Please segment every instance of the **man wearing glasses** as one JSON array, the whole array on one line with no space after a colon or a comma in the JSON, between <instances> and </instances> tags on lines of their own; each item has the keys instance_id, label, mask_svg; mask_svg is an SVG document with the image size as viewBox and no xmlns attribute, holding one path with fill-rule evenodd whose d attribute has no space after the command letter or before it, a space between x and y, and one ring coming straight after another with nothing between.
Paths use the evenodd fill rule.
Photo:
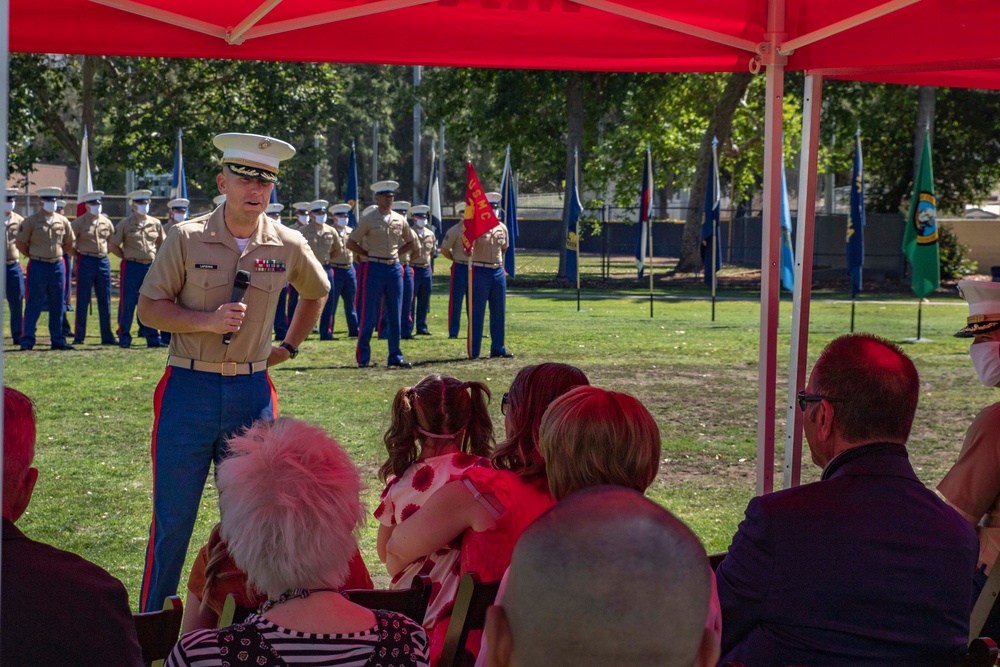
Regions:
<instances>
[{"instance_id":1,"label":"man wearing glasses","mask_svg":"<svg viewBox=\"0 0 1000 667\"><path fill-rule=\"evenodd\" d=\"M129 348L132 342L131 325L139 301L139 290L154 258L164 240L165 235L161 222L149 214L151 190L141 189L130 193L126 196L130 201L131 214L119 222L109 242L110 252L123 259L120 266L120 300L118 314L118 325L119 347ZM145 326L137 316L138 334L146 339L148 348L164 347L157 329Z\"/></svg>"},{"instance_id":2,"label":"man wearing glasses","mask_svg":"<svg viewBox=\"0 0 1000 667\"><path fill-rule=\"evenodd\" d=\"M798 399L812 459L823 471L819 481L754 498L716 574L722 611L722 662L740 662L749 667L773 665L863 665L948 664L965 653L969 630L973 576L980 547L970 524L919 480L908 458L906 445L918 402L920 383L914 364L898 346L870 334L852 334L833 340L822 353Z\"/></svg>"},{"instance_id":3,"label":"man wearing glasses","mask_svg":"<svg viewBox=\"0 0 1000 667\"><path fill-rule=\"evenodd\" d=\"M25 284L23 272L20 262L20 254L17 248L16 241L17 234L24 217L15 211L17 189L7 189L5 207L6 247L6 297L9 310L9 320L13 344L18 346L21 334Z\"/></svg>"},{"instance_id":4,"label":"man wearing glasses","mask_svg":"<svg viewBox=\"0 0 1000 667\"><path fill-rule=\"evenodd\" d=\"M69 220L56 212L56 201L62 189L55 187L46 187L37 190L43 208L22 221L16 237L16 246L20 253L29 256L27 283L27 300L19 345L21 350L30 350L34 348L37 322L46 301L48 305L51 350L72 350L71 346L67 344L63 328L65 312L64 288L67 277L63 257L73 253L74 236Z\"/></svg>"},{"instance_id":5,"label":"man wearing glasses","mask_svg":"<svg viewBox=\"0 0 1000 667\"><path fill-rule=\"evenodd\" d=\"M394 181L381 181L370 186L376 197L377 208L363 215L347 240L347 248L353 252L360 262L359 295L360 319L356 358L359 368L368 367L370 362L370 339L379 319L380 302L383 298L388 317L388 366L410 368L411 364L404 361L400 346L401 305L403 281L399 257L408 253L415 247L416 236L407 223L405 217L393 211L392 206L398 183Z\"/></svg>"},{"instance_id":6,"label":"man wearing glasses","mask_svg":"<svg viewBox=\"0 0 1000 667\"><path fill-rule=\"evenodd\" d=\"M113 345L117 343L110 324L111 275L108 254L108 241L116 229L109 218L102 213L103 191L95 191L86 194L80 199L86 206L86 212L71 223L74 234L77 272L77 285L74 344L83 344L86 334L88 312L92 289L96 296L102 345Z\"/></svg>"}]
</instances>

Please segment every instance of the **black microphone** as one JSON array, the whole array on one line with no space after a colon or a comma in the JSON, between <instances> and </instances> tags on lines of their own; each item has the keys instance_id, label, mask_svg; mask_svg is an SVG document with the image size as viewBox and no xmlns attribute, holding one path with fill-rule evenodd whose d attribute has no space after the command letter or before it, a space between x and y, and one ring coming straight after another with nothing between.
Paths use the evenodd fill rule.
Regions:
<instances>
[{"instance_id":1,"label":"black microphone","mask_svg":"<svg viewBox=\"0 0 1000 667\"><path fill-rule=\"evenodd\" d=\"M231 302L242 302L245 295L246 291L250 285L251 276L249 272L245 270L238 270L235 276ZM223 344L229 345L233 336L234 332L226 332L223 336Z\"/></svg>"}]
</instances>

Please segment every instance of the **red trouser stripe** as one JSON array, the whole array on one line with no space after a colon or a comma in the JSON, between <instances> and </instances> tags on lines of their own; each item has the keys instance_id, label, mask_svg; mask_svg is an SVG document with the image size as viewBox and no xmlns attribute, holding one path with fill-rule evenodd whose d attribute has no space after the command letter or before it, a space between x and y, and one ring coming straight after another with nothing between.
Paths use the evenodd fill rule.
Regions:
<instances>
[{"instance_id":1,"label":"red trouser stripe","mask_svg":"<svg viewBox=\"0 0 1000 667\"><path fill-rule=\"evenodd\" d=\"M154 393L154 422L152 431L151 448L153 491L152 495L155 504L156 490L156 448L159 422L161 413L163 397L173 366L167 366L163 376L158 384ZM147 549L144 574L140 597L140 609L145 609L149 591L149 579L152 573L156 523L155 516L155 505L151 523L149 541Z\"/></svg>"}]
</instances>

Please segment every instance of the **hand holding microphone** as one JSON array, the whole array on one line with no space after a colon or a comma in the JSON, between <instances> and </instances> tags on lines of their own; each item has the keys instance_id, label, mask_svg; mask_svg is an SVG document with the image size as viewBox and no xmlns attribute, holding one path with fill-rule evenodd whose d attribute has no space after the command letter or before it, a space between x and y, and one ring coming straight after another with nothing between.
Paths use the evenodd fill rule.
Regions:
<instances>
[{"instance_id":1,"label":"hand holding microphone","mask_svg":"<svg viewBox=\"0 0 1000 667\"><path fill-rule=\"evenodd\" d=\"M242 303L246 292L250 284L251 277L249 272L245 270L238 270L235 276L231 302L237 302ZM234 332L227 332L223 334L223 342L226 346L230 344Z\"/></svg>"}]
</instances>

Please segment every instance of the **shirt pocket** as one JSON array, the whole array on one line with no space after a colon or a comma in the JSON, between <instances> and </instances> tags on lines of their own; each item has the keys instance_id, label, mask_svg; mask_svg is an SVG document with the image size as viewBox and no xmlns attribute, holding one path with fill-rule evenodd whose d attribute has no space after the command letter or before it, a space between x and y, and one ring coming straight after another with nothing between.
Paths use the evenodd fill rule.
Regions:
<instances>
[{"instance_id":1,"label":"shirt pocket","mask_svg":"<svg viewBox=\"0 0 1000 667\"><path fill-rule=\"evenodd\" d=\"M196 268L188 268L184 291L189 295L190 299L184 298L185 303L194 303L196 307L203 311L213 311L221 305L230 301L232 294L232 278L227 270Z\"/></svg>"},{"instance_id":2,"label":"shirt pocket","mask_svg":"<svg viewBox=\"0 0 1000 667\"><path fill-rule=\"evenodd\" d=\"M256 322L271 321L275 312L279 293L287 284L287 272L251 272L251 282L244 301L247 305L246 320Z\"/></svg>"}]
</instances>

